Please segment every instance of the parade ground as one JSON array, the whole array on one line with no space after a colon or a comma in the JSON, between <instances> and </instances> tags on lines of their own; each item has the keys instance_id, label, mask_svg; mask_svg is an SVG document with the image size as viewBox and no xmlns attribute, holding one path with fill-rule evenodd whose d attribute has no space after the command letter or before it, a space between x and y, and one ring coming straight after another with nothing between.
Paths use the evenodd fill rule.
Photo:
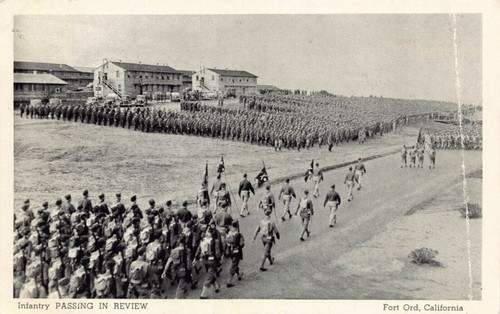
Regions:
<instances>
[{"instance_id":1,"label":"parade ground","mask_svg":"<svg viewBox=\"0 0 500 314\"><path fill-rule=\"evenodd\" d=\"M252 235L263 214L257 207L263 190L259 188L249 202L251 216L239 218L240 199L233 200L231 214L240 220L241 231L246 240L241 268L245 278L230 289L224 288L213 298L251 298L406 299L467 299L470 292L475 300L481 298L481 220L470 220L469 230L458 212L465 196L481 205L482 151L437 150L436 169L428 169L427 159L423 169L400 168L399 151L403 144L414 145L420 125L405 126L402 130L369 140L363 144L352 142L335 146L331 152L324 146L299 151L283 149L280 153L269 147L190 136L135 132L127 129L113 128L54 120L22 119L16 114L14 118L14 147L15 209L19 208L23 199L30 198L35 209L45 200L53 207L54 200L70 193L75 201L81 198L82 190L88 189L93 200L102 191L111 202L115 193L121 192L125 205L129 205L130 196L137 195L139 206L144 209L151 197L161 204L170 199L176 204L194 198L202 180L206 163L209 163L210 187L222 154L227 172L223 179L233 191L246 171L252 180L261 169L263 160L271 180L306 172L312 159L324 167L378 155L384 156L364 162L368 172L363 178L363 189L354 192L354 201L347 202L347 188L342 184L348 168L342 167L324 173L325 180L320 187L320 198L313 199L315 214L310 225L311 235L305 242L299 241L301 227L298 215L284 222L280 221L283 205L277 198L281 183L274 184L271 190L277 201L277 218L273 213L272 220L276 221L282 237L273 248L274 263L267 272L258 272L263 251L260 237L252 244ZM328 210L322 206L325 194L333 183L343 200L337 213L337 226L328 229ZM428 247L440 252L436 259L441 267L417 266L409 262L407 256L413 249ZM305 190L314 188L301 177L291 182L299 198ZM189 298L198 298L199 289L189 292ZM227 264L219 282L224 283L227 277ZM472 266L471 277L467 273L469 258ZM292 200L292 213L297 208L297 200ZM465 191L462 164L465 170ZM466 249L470 243L470 256Z\"/></svg>"}]
</instances>

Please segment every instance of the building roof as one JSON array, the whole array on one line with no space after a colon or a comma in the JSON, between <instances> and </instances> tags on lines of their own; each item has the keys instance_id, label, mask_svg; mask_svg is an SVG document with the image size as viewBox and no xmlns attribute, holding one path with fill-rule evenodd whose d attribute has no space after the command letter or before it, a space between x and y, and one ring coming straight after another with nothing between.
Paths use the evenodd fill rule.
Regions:
<instances>
[{"instance_id":1,"label":"building roof","mask_svg":"<svg viewBox=\"0 0 500 314\"><path fill-rule=\"evenodd\" d=\"M42 74L22 73L14 73L14 83L24 83L43 84L64 85L68 84L66 82L58 78L51 74Z\"/></svg>"},{"instance_id":2,"label":"building roof","mask_svg":"<svg viewBox=\"0 0 500 314\"><path fill-rule=\"evenodd\" d=\"M184 70L178 70L178 72L181 72L185 75L191 75L195 73L196 73L196 71Z\"/></svg>"},{"instance_id":3,"label":"building roof","mask_svg":"<svg viewBox=\"0 0 500 314\"><path fill-rule=\"evenodd\" d=\"M79 72L78 70L65 64L48 63L34 62L14 61L14 70L26 70L31 71L29 70L38 71L56 71L75 72Z\"/></svg>"},{"instance_id":4,"label":"building roof","mask_svg":"<svg viewBox=\"0 0 500 314\"><path fill-rule=\"evenodd\" d=\"M257 90L280 90L279 88L273 85L257 85Z\"/></svg>"},{"instance_id":5,"label":"building roof","mask_svg":"<svg viewBox=\"0 0 500 314\"><path fill-rule=\"evenodd\" d=\"M80 72L91 73L93 73L94 69L93 67L82 67L72 66L72 67Z\"/></svg>"},{"instance_id":6,"label":"building roof","mask_svg":"<svg viewBox=\"0 0 500 314\"><path fill-rule=\"evenodd\" d=\"M254 77L256 78L257 76L246 71L234 70L226 70L211 68L207 68L207 69L216 73L222 76L228 76L247 77Z\"/></svg>"},{"instance_id":7,"label":"building roof","mask_svg":"<svg viewBox=\"0 0 500 314\"><path fill-rule=\"evenodd\" d=\"M112 63L122 68L127 71L136 72L146 72L165 73L182 74L182 72L174 69L172 67L159 65L142 64L136 63L127 63L123 62L109 61Z\"/></svg>"}]
</instances>

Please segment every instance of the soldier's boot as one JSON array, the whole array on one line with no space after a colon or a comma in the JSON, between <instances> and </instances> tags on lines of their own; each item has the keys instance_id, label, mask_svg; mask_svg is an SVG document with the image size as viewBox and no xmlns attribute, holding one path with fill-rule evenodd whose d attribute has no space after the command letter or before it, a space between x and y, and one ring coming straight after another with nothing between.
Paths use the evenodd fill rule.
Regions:
<instances>
[{"instance_id":1,"label":"soldier's boot","mask_svg":"<svg viewBox=\"0 0 500 314\"><path fill-rule=\"evenodd\" d=\"M227 283L226 286L227 287L229 288L234 287L233 281L234 275L233 273L232 275L230 275Z\"/></svg>"},{"instance_id":2,"label":"soldier's boot","mask_svg":"<svg viewBox=\"0 0 500 314\"><path fill-rule=\"evenodd\" d=\"M267 259L267 255L266 254L263 258L263 259L261 263L260 271L266 271L268 270L264 267L266 259Z\"/></svg>"},{"instance_id":3,"label":"soldier's boot","mask_svg":"<svg viewBox=\"0 0 500 314\"><path fill-rule=\"evenodd\" d=\"M204 285L203 284L202 291L200 297L200 299L206 299L208 298L207 293L207 287Z\"/></svg>"}]
</instances>

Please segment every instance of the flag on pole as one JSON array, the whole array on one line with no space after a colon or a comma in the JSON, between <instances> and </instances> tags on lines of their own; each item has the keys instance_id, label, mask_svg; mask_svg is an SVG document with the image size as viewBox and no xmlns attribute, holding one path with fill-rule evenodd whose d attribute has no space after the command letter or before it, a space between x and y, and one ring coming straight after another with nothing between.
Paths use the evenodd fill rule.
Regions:
<instances>
[{"instance_id":1,"label":"flag on pole","mask_svg":"<svg viewBox=\"0 0 500 314\"><path fill-rule=\"evenodd\" d=\"M206 188L208 185L208 163L206 163L205 172L203 177L203 181L202 182L205 186Z\"/></svg>"},{"instance_id":2,"label":"flag on pole","mask_svg":"<svg viewBox=\"0 0 500 314\"><path fill-rule=\"evenodd\" d=\"M417 143L421 143L422 135L422 126L419 131L418 137L417 139Z\"/></svg>"},{"instance_id":3,"label":"flag on pole","mask_svg":"<svg viewBox=\"0 0 500 314\"><path fill-rule=\"evenodd\" d=\"M221 160L218 166L217 173L220 174L225 171L224 161L222 156L221 155Z\"/></svg>"},{"instance_id":4,"label":"flag on pole","mask_svg":"<svg viewBox=\"0 0 500 314\"><path fill-rule=\"evenodd\" d=\"M264 162L263 163L263 167L262 169L256 177L255 179L257 180L257 186L260 187L266 182L270 181L269 180L268 176Z\"/></svg>"},{"instance_id":5,"label":"flag on pole","mask_svg":"<svg viewBox=\"0 0 500 314\"><path fill-rule=\"evenodd\" d=\"M312 159L309 169L307 170L304 177L304 181L307 182L310 178L313 173L314 167L314 159Z\"/></svg>"}]
</instances>

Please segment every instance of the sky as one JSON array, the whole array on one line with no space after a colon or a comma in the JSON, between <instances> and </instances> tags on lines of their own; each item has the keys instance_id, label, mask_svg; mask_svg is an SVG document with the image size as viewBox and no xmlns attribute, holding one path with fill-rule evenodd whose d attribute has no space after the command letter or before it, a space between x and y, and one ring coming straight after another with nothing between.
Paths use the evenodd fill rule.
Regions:
<instances>
[{"instance_id":1,"label":"sky","mask_svg":"<svg viewBox=\"0 0 500 314\"><path fill-rule=\"evenodd\" d=\"M287 89L322 90L345 96L367 96L372 95L397 98L438 100L457 102L456 78L452 20L449 14L409 14L343 15L132 15L114 16L106 15L16 16L14 20L14 60L63 63L75 66L97 67L105 58L118 61L166 64L176 69L197 71L202 67L212 67L245 70L258 76L258 84L268 84ZM461 98L463 103L482 104L482 23L480 14L457 15L457 30L458 70L461 89Z\"/></svg>"}]
</instances>

